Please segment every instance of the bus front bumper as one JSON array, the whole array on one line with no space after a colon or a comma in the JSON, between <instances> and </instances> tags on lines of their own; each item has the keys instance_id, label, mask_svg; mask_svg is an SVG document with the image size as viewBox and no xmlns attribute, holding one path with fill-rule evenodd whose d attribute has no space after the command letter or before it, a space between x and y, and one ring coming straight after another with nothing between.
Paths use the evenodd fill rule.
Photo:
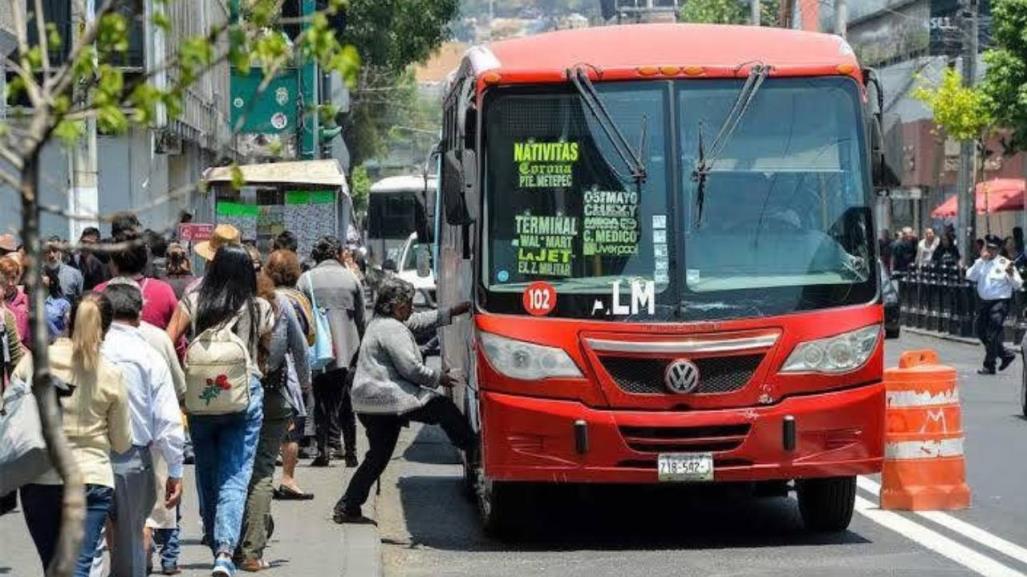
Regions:
<instances>
[{"instance_id":1,"label":"bus front bumper","mask_svg":"<svg viewBox=\"0 0 1027 577\"><path fill-rule=\"evenodd\" d=\"M842 390L787 398L774 405L739 409L675 411L644 411L589 408L579 402L504 394L484 391L481 396L485 473L489 479L503 481L589 483L657 483L657 455L665 453L713 453L715 481L752 481L858 475L879 472L882 467L884 423L884 386L879 383ZM794 419L794 443L788 442L787 417Z\"/></svg>"}]
</instances>

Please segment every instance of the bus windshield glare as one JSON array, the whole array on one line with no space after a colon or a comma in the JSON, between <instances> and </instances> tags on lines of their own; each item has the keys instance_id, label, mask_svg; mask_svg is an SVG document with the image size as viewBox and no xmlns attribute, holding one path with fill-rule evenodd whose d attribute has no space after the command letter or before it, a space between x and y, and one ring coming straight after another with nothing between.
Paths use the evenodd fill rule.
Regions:
<instances>
[{"instance_id":1,"label":"bus windshield glare","mask_svg":"<svg viewBox=\"0 0 1027 577\"><path fill-rule=\"evenodd\" d=\"M485 251L481 275L486 310L522 315L521 295L531 282L549 282L559 296L551 316L616 320L703 320L765 316L872 302L877 292L869 203L870 193L858 84L848 78L767 78L711 163L704 166L702 187L697 168L734 104L745 80L699 80L596 83L596 90L625 139L636 146L648 171L644 183L632 178L607 135L576 92L566 87L515 87L492 90L485 97ZM629 292L636 283L645 283L655 296L656 310L620 315L610 304L614 292Z\"/></svg>"}]
</instances>

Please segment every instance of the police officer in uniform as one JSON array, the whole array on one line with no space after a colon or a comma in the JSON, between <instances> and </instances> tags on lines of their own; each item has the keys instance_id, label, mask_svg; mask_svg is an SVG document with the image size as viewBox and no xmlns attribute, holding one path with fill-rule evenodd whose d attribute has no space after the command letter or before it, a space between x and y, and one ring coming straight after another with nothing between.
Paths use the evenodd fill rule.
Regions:
<instances>
[{"instance_id":1,"label":"police officer in uniform","mask_svg":"<svg viewBox=\"0 0 1027 577\"><path fill-rule=\"evenodd\" d=\"M977 371L980 375L994 375L996 371L996 362L999 361L998 370L1005 370L1017 356L1003 346L1003 325L1008 312L1013 291L1018 290L1023 286L1023 282L1012 261L999 255L1003 243L1002 239L994 235L987 235L980 256L966 273L966 280L976 283L979 301L975 326L975 330L985 347L986 351L983 367Z\"/></svg>"}]
</instances>

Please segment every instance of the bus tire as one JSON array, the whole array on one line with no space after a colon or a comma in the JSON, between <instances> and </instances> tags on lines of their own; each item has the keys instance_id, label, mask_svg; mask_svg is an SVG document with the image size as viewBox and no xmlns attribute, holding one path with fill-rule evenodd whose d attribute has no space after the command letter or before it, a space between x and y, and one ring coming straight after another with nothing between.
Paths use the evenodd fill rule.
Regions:
<instances>
[{"instance_id":1,"label":"bus tire","mask_svg":"<svg viewBox=\"0 0 1027 577\"><path fill-rule=\"evenodd\" d=\"M479 479L476 489L478 514L484 531L487 536L504 540L515 539L520 526L519 509L524 507L524 503L519 497L522 488L516 484Z\"/></svg>"},{"instance_id":2,"label":"bus tire","mask_svg":"<svg viewBox=\"0 0 1027 577\"><path fill-rule=\"evenodd\" d=\"M465 455L462 460L463 474L463 492L465 497L472 502L475 502L476 498L476 490L478 473L469 463Z\"/></svg>"},{"instance_id":3,"label":"bus tire","mask_svg":"<svg viewBox=\"0 0 1027 577\"><path fill-rule=\"evenodd\" d=\"M844 477L806 479L797 481L797 495L801 517L807 530L817 532L838 532L846 530L850 523L854 509L856 494L856 476Z\"/></svg>"}]
</instances>

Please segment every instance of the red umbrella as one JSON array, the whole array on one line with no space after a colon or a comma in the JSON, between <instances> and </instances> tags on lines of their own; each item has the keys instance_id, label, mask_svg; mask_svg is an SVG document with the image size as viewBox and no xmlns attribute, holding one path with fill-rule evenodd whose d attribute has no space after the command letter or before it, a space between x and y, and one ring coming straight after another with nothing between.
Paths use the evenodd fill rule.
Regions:
<instances>
[{"instance_id":1,"label":"red umbrella","mask_svg":"<svg viewBox=\"0 0 1027 577\"><path fill-rule=\"evenodd\" d=\"M978 183L976 187L976 212L980 214L1022 210L1024 206L1025 179L994 179L989 181ZM955 194L931 212L933 218L944 218L953 217L957 214L958 200Z\"/></svg>"}]
</instances>

